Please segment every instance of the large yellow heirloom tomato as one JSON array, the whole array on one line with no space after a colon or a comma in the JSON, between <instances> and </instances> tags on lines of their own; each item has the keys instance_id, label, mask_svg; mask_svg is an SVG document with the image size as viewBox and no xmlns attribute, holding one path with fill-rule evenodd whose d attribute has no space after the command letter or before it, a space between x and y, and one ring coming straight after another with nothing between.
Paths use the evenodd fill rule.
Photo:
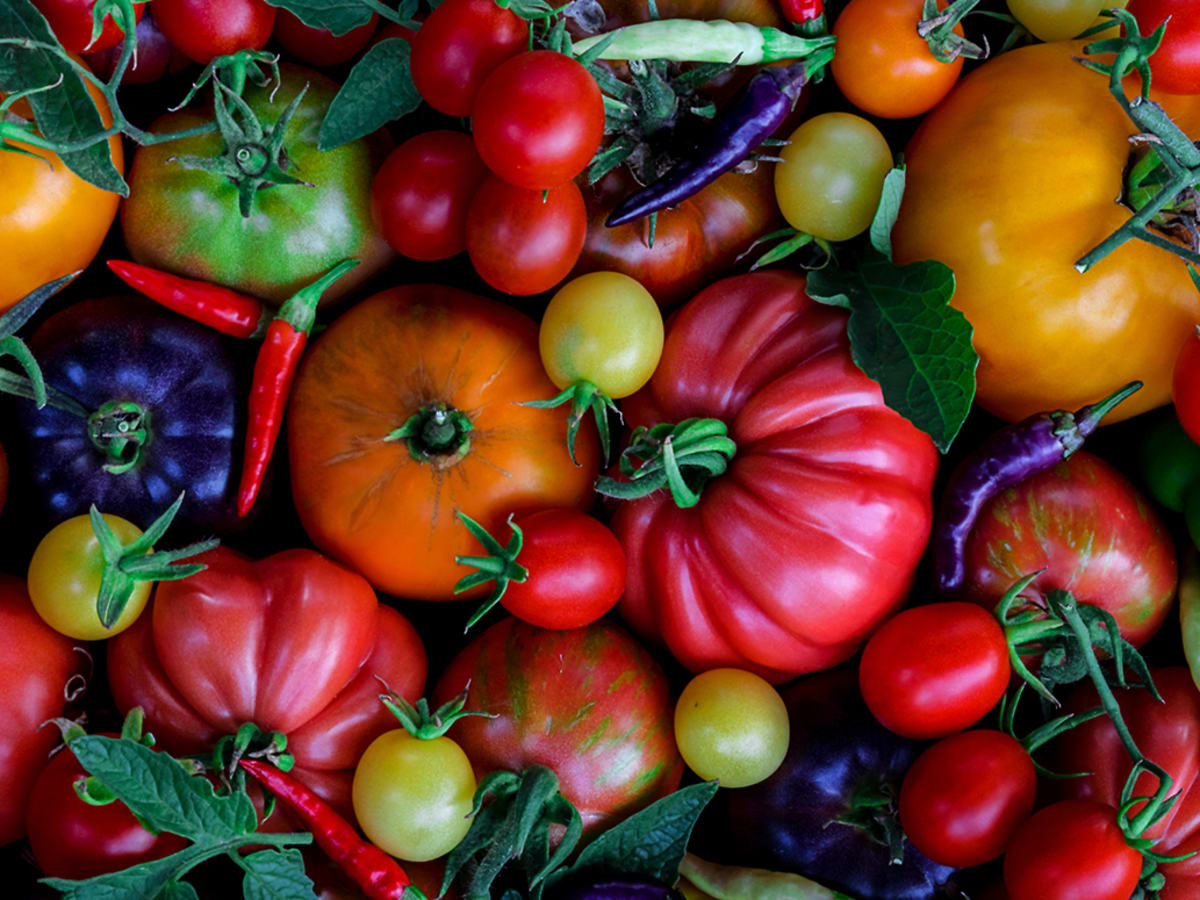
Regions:
<instances>
[{"instance_id":1,"label":"large yellow heirloom tomato","mask_svg":"<svg viewBox=\"0 0 1200 900\"><path fill-rule=\"evenodd\" d=\"M1174 358L1200 317L1200 296L1179 257L1141 241L1130 241L1081 276L1072 265L1131 216L1118 201L1134 128L1108 89L1108 77L1088 70L1071 58L1082 54L1080 42L1034 45L1001 55L972 72L924 121L907 148L908 183L892 242L898 262L938 258L955 272L957 288L952 302L975 327L974 343L979 354L978 401L988 410L1011 421L1053 408L1073 409L1102 398L1126 382L1139 378L1146 386L1108 416L1110 422L1168 403ZM1184 132L1200 137L1200 97L1160 97Z\"/></svg>"}]
</instances>

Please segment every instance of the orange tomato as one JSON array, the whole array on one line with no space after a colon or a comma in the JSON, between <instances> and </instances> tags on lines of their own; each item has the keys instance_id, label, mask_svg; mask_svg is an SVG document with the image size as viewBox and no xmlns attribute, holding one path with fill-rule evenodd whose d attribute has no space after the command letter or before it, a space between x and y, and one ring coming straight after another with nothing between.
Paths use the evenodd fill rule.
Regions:
<instances>
[{"instance_id":1,"label":"orange tomato","mask_svg":"<svg viewBox=\"0 0 1200 900\"><path fill-rule=\"evenodd\" d=\"M512 308L457 289L435 285L410 285L377 293L342 315L311 347L298 374L288 414L292 494L302 523L316 546L352 566L382 591L415 599L451 600L453 585L471 570L455 563L455 554L477 554L479 548L455 514L463 512L506 541L508 516L548 507L585 506L591 502L599 455L594 429L580 435L575 448L581 465L573 465L566 450L566 413L518 405L523 401L547 399L559 393L542 370L535 322ZM412 435L395 434L407 422Z\"/></svg>"}]
</instances>

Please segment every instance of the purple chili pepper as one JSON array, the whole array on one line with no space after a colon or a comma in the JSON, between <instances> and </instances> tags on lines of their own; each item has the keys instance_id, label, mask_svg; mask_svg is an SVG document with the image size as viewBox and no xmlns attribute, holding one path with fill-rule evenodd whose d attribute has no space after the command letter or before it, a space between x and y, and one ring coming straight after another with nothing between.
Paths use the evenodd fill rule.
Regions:
<instances>
[{"instance_id":1,"label":"purple chili pepper","mask_svg":"<svg viewBox=\"0 0 1200 900\"><path fill-rule=\"evenodd\" d=\"M682 896L668 886L649 878L630 876L604 878L588 884L579 885L560 896L556 896L554 900L682 900Z\"/></svg>"},{"instance_id":2,"label":"purple chili pepper","mask_svg":"<svg viewBox=\"0 0 1200 900\"><path fill-rule=\"evenodd\" d=\"M654 183L632 194L615 207L604 224L609 227L618 226L682 202L749 157L754 150L777 130L794 107L810 74L826 64L833 51L822 51L809 58L786 67L767 67L758 72L732 100L716 114L707 137L695 147L691 156L675 165Z\"/></svg>"},{"instance_id":3,"label":"purple chili pepper","mask_svg":"<svg viewBox=\"0 0 1200 900\"><path fill-rule=\"evenodd\" d=\"M1053 467L1071 456L1111 409L1143 386L1141 381L1133 381L1098 403L1086 406L1076 412L1060 411L1037 414L995 432L975 451L961 462L950 477L933 531L935 583L940 593L947 594L961 590L965 577L965 549L968 537L984 504L996 494Z\"/></svg>"}]
</instances>

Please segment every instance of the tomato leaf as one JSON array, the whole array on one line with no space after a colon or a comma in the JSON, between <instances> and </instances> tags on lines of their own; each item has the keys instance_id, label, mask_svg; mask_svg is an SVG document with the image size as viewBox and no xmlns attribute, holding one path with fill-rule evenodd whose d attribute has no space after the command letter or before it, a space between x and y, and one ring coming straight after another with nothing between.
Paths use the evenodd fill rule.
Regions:
<instances>
[{"instance_id":1,"label":"tomato leaf","mask_svg":"<svg viewBox=\"0 0 1200 900\"><path fill-rule=\"evenodd\" d=\"M809 273L807 292L815 301L850 309L849 336L854 363L880 385L886 404L931 436L941 452L947 452L969 413L976 388L975 373L979 360L972 344L973 328L962 313L948 305L955 288L954 273L940 261L928 260L901 266L872 253L854 271L830 267Z\"/></svg>"},{"instance_id":2,"label":"tomato leaf","mask_svg":"<svg viewBox=\"0 0 1200 900\"><path fill-rule=\"evenodd\" d=\"M870 227L869 234L871 245L890 260L892 260L891 233L899 213L906 182L905 166L901 165L887 173L884 182L880 202Z\"/></svg>"},{"instance_id":3,"label":"tomato leaf","mask_svg":"<svg viewBox=\"0 0 1200 900\"><path fill-rule=\"evenodd\" d=\"M7 44L0 46L0 92L11 94L25 91L41 136L56 143L75 142L103 132L105 127L80 75L64 58L47 49ZM62 162L80 177L101 189L128 196L129 188L112 161L108 141L102 140L86 149L61 155ZM28 0L0 0L0 36L54 45L58 43L45 18Z\"/></svg>"},{"instance_id":4,"label":"tomato leaf","mask_svg":"<svg viewBox=\"0 0 1200 900\"><path fill-rule=\"evenodd\" d=\"M183 893L167 893L172 889L180 886L170 884L178 872L181 856L188 854L189 850L183 850L169 856L83 881L55 878L40 879L42 883L62 893L64 900L138 900L138 898L196 896Z\"/></svg>"},{"instance_id":5,"label":"tomato leaf","mask_svg":"<svg viewBox=\"0 0 1200 900\"><path fill-rule=\"evenodd\" d=\"M413 111L419 106L421 99L413 83L410 65L410 43L402 38L389 38L373 46L352 69L345 83L333 100L322 124L318 138L318 149L327 150L368 135L384 125Z\"/></svg>"},{"instance_id":6,"label":"tomato leaf","mask_svg":"<svg viewBox=\"0 0 1200 900\"><path fill-rule=\"evenodd\" d=\"M240 863L245 872L243 883L243 900L291 900L295 898L312 898L314 894L312 881L305 873L301 852L293 847L285 850L263 850L241 858Z\"/></svg>"},{"instance_id":7,"label":"tomato leaf","mask_svg":"<svg viewBox=\"0 0 1200 900\"><path fill-rule=\"evenodd\" d=\"M284 9L292 13L306 25L329 31L335 36L342 36L354 28L367 24L370 20L373 13L371 8L361 0L265 0L270 5Z\"/></svg>"},{"instance_id":8,"label":"tomato leaf","mask_svg":"<svg viewBox=\"0 0 1200 900\"><path fill-rule=\"evenodd\" d=\"M175 881L167 884L160 892L157 896L156 900L199 900L199 895L189 882Z\"/></svg>"}]
</instances>

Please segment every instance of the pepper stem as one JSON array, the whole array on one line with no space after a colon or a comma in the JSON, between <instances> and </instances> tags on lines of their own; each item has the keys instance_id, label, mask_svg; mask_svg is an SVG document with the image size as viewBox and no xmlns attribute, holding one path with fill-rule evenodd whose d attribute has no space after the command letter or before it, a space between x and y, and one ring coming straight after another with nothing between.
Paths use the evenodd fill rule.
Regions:
<instances>
[{"instance_id":1,"label":"pepper stem","mask_svg":"<svg viewBox=\"0 0 1200 900\"><path fill-rule=\"evenodd\" d=\"M718 419L691 418L676 425L660 424L652 427L640 426L631 434L631 443L622 453L619 465L625 481L602 475L594 488L603 495L626 500L644 497L664 487L668 487L676 504L682 508L696 506L705 482L725 471L736 452L736 444L728 437L727 426ZM641 460L641 465L635 467L633 460Z\"/></svg>"},{"instance_id":2,"label":"pepper stem","mask_svg":"<svg viewBox=\"0 0 1200 900\"><path fill-rule=\"evenodd\" d=\"M495 719L495 715L480 711L465 710L469 687L469 682L467 688L434 711L430 711L428 699L420 698L415 705L394 692L385 684L386 692L379 695L379 699L396 718L408 733L419 740L430 740L443 736L457 720L469 716L478 716Z\"/></svg>"},{"instance_id":3,"label":"pepper stem","mask_svg":"<svg viewBox=\"0 0 1200 900\"><path fill-rule=\"evenodd\" d=\"M454 461L466 455L470 445L470 436L473 426L468 416L460 411L443 403L425 404L402 425L382 438L387 442L405 440L412 458L417 462Z\"/></svg>"},{"instance_id":4,"label":"pepper stem","mask_svg":"<svg viewBox=\"0 0 1200 900\"><path fill-rule=\"evenodd\" d=\"M555 408L567 402L572 403L568 419L567 444L572 462L578 466L575 451L575 442L581 422L589 411L594 415L602 450L604 463L608 462L611 446L608 412L612 410L622 422L623 416L613 400L590 381L582 379L569 386L557 396L548 400L524 402L520 405L544 409Z\"/></svg>"},{"instance_id":5,"label":"pepper stem","mask_svg":"<svg viewBox=\"0 0 1200 900\"><path fill-rule=\"evenodd\" d=\"M1103 418L1120 403L1144 386L1141 381L1131 381L1102 400L1094 404L1087 405L1072 413L1068 411L1057 411L1049 414L1055 424L1054 433L1062 446L1064 459L1069 457L1084 444L1086 438L1095 431Z\"/></svg>"},{"instance_id":6,"label":"pepper stem","mask_svg":"<svg viewBox=\"0 0 1200 900\"><path fill-rule=\"evenodd\" d=\"M288 323L297 333L310 334L315 323L317 307L322 296L330 286L348 272L359 265L359 259L347 259L339 263L323 275L311 283L303 287L283 303L274 318Z\"/></svg>"},{"instance_id":7,"label":"pepper stem","mask_svg":"<svg viewBox=\"0 0 1200 900\"><path fill-rule=\"evenodd\" d=\"M457 555L454 560L457 564L475 567L479 570L462 578L454 587L454 594L458 594L490 581L494 581L493 590L481 606L472 614L464 629L464 633L492 609L503 597L510 582L525 583L531 574L525 567L517 563L516 559L522 548L523 532L509 516L508 523L513 533L507 546L502 546L485 528L461 512L457 512L458 517L484 548L488 555L483 557Z\"/></svg>"}]
</instances>

